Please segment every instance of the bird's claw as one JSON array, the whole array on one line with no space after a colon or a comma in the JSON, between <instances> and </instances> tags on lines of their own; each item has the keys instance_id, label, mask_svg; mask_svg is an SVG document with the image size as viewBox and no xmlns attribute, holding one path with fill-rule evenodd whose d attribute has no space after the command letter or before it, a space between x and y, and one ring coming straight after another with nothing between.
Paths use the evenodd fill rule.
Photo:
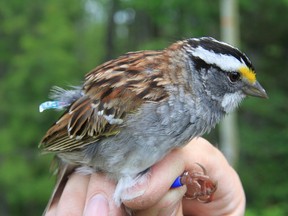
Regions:
<instances>
[{"instance_id":1,"label":"bird's claw","mask_svg":"<svg viewBox=\"0 0 288 216\"><path fill-rule=\"evenodd\" d=\"M187 199L195 199L199 201L204 203L208 203L212 201L213 200L213 196L215 192L217 189L217 182L213 182L207 174L207 172L205 168L200 164L196 163L202 170L202 172L196 171L185 171L181 177L181 183L187 185L187 191L184 197Z\"/></svg>"}]
</instances>

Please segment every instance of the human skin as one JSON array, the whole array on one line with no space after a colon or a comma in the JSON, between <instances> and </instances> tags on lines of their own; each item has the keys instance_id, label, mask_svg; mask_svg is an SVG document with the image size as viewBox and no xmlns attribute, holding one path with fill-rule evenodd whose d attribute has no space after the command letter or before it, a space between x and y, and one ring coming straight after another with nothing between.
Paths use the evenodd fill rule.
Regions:
<instances>
[{"instance_id":1,"label":"human skin","mask_svg":"<svg viewBox=\"0 0 288 216\"><path fill-rule=\"evenodd\" d=\"M189 144L182 148L173 151L151 168L147 181L140 185L135 186L128 193L134 194L141 190L141 195L133 199L124 201L124 205L132 209L135 215L140 216L149 215L153 216L182 215L198 215L215 216L232 215L239 216L244 215L245 207L245 194L240 180L236 172L229 164L221 152L206 140L202 138L198 138L192 140ZM115 183L109 180L102 174L97 173L87 176L75 173L70 176L66 186L61 197L49 210L46 215L49 216L62 215L103 215L120 216L125 215L124 208L116 206L113 200L113 195L115 187ZM217 189L213 197L213 201L209 203L203 203L196 200L190 200L183 198L187 188L184 186L174 189L170 189L171 185L175 179L185 171L200 168L196 163L200 164L205 168L210 179L217 182Z\"/></svg>"}]
</instances>

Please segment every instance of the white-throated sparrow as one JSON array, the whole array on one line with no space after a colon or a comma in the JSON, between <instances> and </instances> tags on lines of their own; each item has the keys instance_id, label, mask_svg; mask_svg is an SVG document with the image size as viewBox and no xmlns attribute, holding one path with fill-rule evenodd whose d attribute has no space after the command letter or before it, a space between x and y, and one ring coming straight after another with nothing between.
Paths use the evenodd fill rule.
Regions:
<instances>
[{"instance_id":1,"label":"white-throated sparrow","mask_svg":"<svg viewBox=\"0 0 288 216\"><path fill-rule=\"evenodd\" d=\"M183 146L194 137L200 136L215 126L225 114L230 112L248 95L267 98L266 92L257 81L253 66L248 58L237 49L227 44L208 37L194 38L176 42L166 49L159 51L150 51L130 52L114 60L109 61L97 67L86 75L83 86L68 90L54 88L53 101L46 102L40 105L40 110L51 108L67 109L59 119L47 132L39 146L46 152L55 152L59 161L59 171L58 181L53 197L61 193L62 184L68 174L77 169L84 173L103 172L110 178L117 182L116 190L114 195L115 201L119 204L123 198L123 192L137 183L139 175L144 173L154 164L175 148Z\"/></svg>"}]
</instances>

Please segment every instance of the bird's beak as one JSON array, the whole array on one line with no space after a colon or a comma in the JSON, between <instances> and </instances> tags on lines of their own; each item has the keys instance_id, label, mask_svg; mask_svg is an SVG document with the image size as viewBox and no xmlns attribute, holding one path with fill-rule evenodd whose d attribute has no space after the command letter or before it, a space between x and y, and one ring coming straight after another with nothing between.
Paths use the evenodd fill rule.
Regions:
<instances>
[{"instance_id":1,"label":"bird's beak","mask_svg":"<svg viewBox=\"0 0 288 216\"><path fill-rule=\"evenodd\" d=\"M265 90L260 84L257 80L254 84L249 84L244 87L243 92L247 95L263 98L268 99L268 96Z\"/></svg>"}]
</instances>

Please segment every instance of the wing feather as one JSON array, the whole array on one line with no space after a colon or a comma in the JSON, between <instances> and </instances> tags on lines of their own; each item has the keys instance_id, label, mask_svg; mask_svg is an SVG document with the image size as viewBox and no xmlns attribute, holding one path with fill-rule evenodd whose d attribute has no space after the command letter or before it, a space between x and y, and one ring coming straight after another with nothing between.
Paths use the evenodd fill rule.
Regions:
<instances>
[{"instance_id":1,"label":"wing feather","mask_svg":"<svg viewBox=\"0 0 288 216\"><path fill-rule=\"evenodd\" d=\"M86 75L83 87L83 94L68 107L66 111L52 127L47 132L40 144L44 151L50 151L57 152L78 150L89 144L97 142L100 138L115 135L120 131L121 123L125 124L125 118L127 114L135 111L144 103L151 101L157 101L164 100L168 95L163 85L168 83L164 78L163 72L166 69L162 67L161 51L144 51L142 52L129 53L115 60L112 60L97 67Z\"/></svg>"}]
</instances>

